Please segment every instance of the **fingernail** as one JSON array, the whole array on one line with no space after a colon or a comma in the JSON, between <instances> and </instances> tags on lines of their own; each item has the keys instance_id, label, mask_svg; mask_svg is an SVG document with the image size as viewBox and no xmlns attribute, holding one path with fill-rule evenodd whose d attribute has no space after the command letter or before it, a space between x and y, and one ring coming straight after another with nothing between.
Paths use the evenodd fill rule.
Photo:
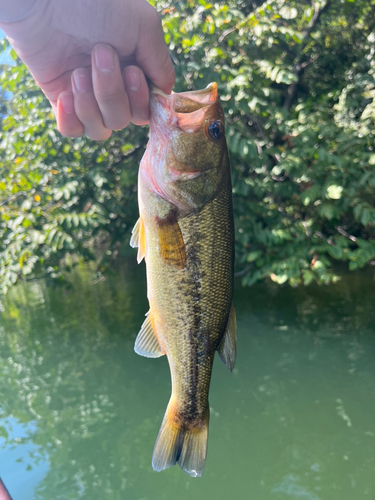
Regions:
<instances>
[{"instance_id":1,"label":"fingernail","mask_svg":"<svg viewBox=\"0 0 375 500\"><path fill-rule=\"evenodd\" d=\"M140 69L134 67L130 67L125 70L125 78L126 88L131 91L138 91L140 87L141 83Z\"/></svg>"},{"instance_id":2,"label":"fingernail","mask_svg":"<svg viewBox=\"0 0 375 500\"><path fill-rule=\"evenodd\" d=\"M95 47L95 60L97 68L101 71L105 72L109 72L114 70L115 66L115 62L114 53L110 47L106 45L99 45Z\"/></svg>"},{"instance_id":3,"label":"fingernail","mask_svg":"<svg viewBox=\"0 0 375 500\"><path fill-rule=\"evenodd\" d=\"M65 92L59 96L59 99L64 112L67 114L72 114L74 111L74 104L73 95L69 92Z\"/></svg>"},{"instance_id":4,"label":"fingernail","mask_svg":"<svg viewBox=\"0 0 375 500\"><path fill-rule=\"evenodd\" d=\"M80 69L76 69L73 73L74 83L77 90L77 91L82 93L87 92L92 90L92 87L91 78L89 74L88 70L87 70L83 68L78 68Z\"/></svg>"}]
</instances>

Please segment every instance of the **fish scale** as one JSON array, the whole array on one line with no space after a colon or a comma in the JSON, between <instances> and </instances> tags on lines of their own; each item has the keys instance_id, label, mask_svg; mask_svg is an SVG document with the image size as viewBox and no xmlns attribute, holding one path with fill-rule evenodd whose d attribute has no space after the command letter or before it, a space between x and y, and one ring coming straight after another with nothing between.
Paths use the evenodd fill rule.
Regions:
<instances>
[{"instance_id":1,"label":"fish scale","mask_svg":"<svg viewBox=\"0 0 375 500\"><path fill-rule=\"evenodd\" d=\"M154 470L162 470L177 463L191 476L201 476L206 460L209 411L208 395L215 352L219 350L220 356L231 370L235 357L235 313L232 305L233 289L234 234L230 172L225 137L219 133L223 128L223 115L214 84L203 91L183 93L167 96L159 91L151 97L150 141L141 165L139 177L139 198L140 218L134 231L131 245L138 246L138 261L144 256L146 261L148 294L150 311L137 339L135 349L139 354L151 357L167 354L172 380L172 393L154 450L153 463ZM210 138L207 129L213 122L215 126L214 139Z\"/></svg>"}]
</instances>

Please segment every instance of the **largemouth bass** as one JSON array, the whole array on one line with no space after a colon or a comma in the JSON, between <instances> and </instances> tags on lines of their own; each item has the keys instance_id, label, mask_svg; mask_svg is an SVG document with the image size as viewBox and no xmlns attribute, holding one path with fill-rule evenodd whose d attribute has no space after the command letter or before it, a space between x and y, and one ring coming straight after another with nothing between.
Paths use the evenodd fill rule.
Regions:
<instances>
[{"instance_id":1,"label":"largemouth bass","mask_svg":"<svg viewBox=\"0 0 375 500\"><path fill-rule=\"evenodd\" d=\"M142 356L151 357L167 356L172 378L172 393L154 449L152 463L154 470L160 471L178 463L185 472L194 477L202 475L207 452L209 412L208 395L215 350L231 371L234 365L236 353L236 318L232 302L233 292L234 232L230 168L224 130L224 117L217 92L217 85L213 83L203 90L167 95L157 89L152 90L150 96L151 113L149 142L139 169L138 194L140 217L133 231L131 245L138 248L138 263L145 257L147 273L148 298L150 309L136 339L135 351Z\"/></svg>"}]
</instances>

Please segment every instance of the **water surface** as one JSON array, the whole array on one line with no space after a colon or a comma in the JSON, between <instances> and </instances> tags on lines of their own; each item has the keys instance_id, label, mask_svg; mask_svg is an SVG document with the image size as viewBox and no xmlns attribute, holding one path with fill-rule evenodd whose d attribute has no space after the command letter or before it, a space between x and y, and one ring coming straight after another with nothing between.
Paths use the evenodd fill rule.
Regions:
<instances>
[{"instance_id":1,"label":"water surface","mask_svg":"<svg viewBox=\"0 0 375 500\"><path fill-rule=\"evenodd\" d=\"M203 478L191 478L176 467L158 474L151 469L152 450L170 394L170 377L166 358L148 359L137 356L133 350L134 341L147 309L144 267L126 266L104 281L92 285L90 274L76 273L73 290L54 289L41 281L15 287L1 303L0 332L0 474L15 500L170 500L174 499L239 500L375 500L375 284L372 272L347 275L335 286L292 289L265 284L246 289L237 286L235 299L238 321L238 360L232 375L216 357L210 396L211 415L208 456Z\"/></svg>"}]
</instances>

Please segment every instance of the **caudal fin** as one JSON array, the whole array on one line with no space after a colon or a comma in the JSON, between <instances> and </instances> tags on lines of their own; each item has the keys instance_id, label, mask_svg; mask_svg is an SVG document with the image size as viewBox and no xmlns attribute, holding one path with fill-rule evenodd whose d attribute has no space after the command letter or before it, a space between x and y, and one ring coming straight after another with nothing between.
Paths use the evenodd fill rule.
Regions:
<instances>
[{"instance_id":1,"label":"caudal fin","mask_svg":"<svg viewBox=\"0 0 375 500\"><path fill-rule=\"evenodd\" d=\"M158 472L174 465L178 463L182 470L193 477L200 477L203 472L207 451L208 430L209 416L209 410L208 408L199 425L188 426L176 420L170 409L170 404L165 414L154 449L152 461L153 469Z\"/></svg>"}]
</instances>

